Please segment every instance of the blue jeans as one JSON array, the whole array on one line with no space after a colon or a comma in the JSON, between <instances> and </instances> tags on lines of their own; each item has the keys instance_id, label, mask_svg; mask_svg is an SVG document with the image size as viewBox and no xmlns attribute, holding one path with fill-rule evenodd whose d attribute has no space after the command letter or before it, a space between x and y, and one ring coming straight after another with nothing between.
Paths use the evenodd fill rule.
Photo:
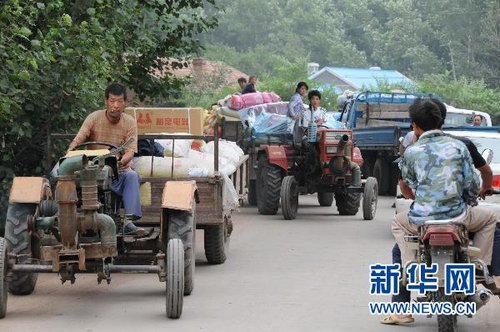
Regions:
<instances>
[{"instance_id":1,"label":"blue jeans","mask_svg":"<svg viewBox=\"0 0 500 332\"><path fill-rule=\"evenodd\" d=\"M493 249L491 265L490 267L491 269L490 273L495 276L500 276L500 229L497 224L497 227L494 234ZM404 287L400 287L400 293L392 296L392 302L410 302L411 298L411 293ZM399 248L397 244L395 244L392 250L392 258L393 264L397 263L401 264L401 253Z\"/></svg>"},{"instance_id":2,"label":"blue jeans","mask_svg":"<svg viewBox=\"0 0 500 332\"><path fill-rule=\"evenodd\" d=\"M134 170L129 170L120 174L118 179L112 182L112 188L113 192L121 196L125 213L125 215L132 215L136 218L142 217L142 214L140 198L140 180L138 175Z\"/></svg>"}]
</instances>

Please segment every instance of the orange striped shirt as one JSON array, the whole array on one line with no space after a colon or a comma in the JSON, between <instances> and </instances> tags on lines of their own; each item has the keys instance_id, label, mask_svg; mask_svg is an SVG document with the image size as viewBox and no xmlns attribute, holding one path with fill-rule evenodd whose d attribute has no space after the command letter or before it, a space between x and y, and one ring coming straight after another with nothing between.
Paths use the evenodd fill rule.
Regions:
<instances>
[{"instance_id":1,"label":"orange striped shirt","mask_svg":"<svg viewBox=\"0 0 500 332\"><path fill-rule=\"evenodd\" d=\"M137 151L137 124L134 118L130 115L123 113L122 114L119 122L115 124L109 121L104 110L98 110L87 116L75 138L73 140L72 144L76 144L76 145L91 141L99 141L113 144L119 146L123 144L132 138L133 142L127 146L126 151L132 150L135 154ZM96 145L88 146L88 149L97 149L102 148L102 146Z\"/></svg>"}]
</instances>

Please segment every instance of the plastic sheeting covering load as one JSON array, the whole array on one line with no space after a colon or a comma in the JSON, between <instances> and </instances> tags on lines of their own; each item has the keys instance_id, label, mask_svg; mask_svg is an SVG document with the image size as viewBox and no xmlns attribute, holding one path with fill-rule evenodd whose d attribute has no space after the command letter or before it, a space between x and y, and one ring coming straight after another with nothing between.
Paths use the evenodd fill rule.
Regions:
<instances>
[{"instance_id":1,"label":"plastic sheeting covering load","mask_svg":"<svg viewBox=\"0 0 500 332\"><path fill-rule=\"evenodd\" d=\"M175 144L173 139L158 139L154 140L161 145L164 149L164 155L167 156L182 157L187 156L191 147L192 142L193 144L193 139L175 139ZM186 133L173 133L172 135L191 135ZM160 133L163 134L170 135L167 133Z\"/></svg>"},{"instance_id":2,"label":"plastic sheeting covering load","mask_svg":"<svg viewBox=\"0 0 500 332\"><path fill-rule=\"evenodd\" d=\"M224 140L220 139L219 142L219 156L220 156L230 161L233 165L237 165L240 159L244 154L243 150L234 142ZM207 143L205 147L203 148L202 152L212 154L214 154L214 142L212 141Z\"/></svg>"},{"instance_id":3,"label":"plastic sheeting covering load","mask_svg":"<svg viewBox=\"0 0 500 332\"><path fill-rule=\"evenodd\" d=\"M323 125L328 128L331 129L346 129L345 125L336 119L336 114L334 113L327 113L325 117L325 121Z\"/></svg>"},{"instance_id":4,"label":"plastic sheeting covering load","mask_svg":"<svg viewBox=\"0 0 500 332\"><path fill-rule=\"evenodd\" d=\"M260 105L248 108L240 111L240 117L244 126L251 128L251 139L258 143L287 143L292 141L293 137L293 129L295 122L294 120L287 116L288 109L287 107L288 103L285 102L279 103Z\"/></svg>"},{"instance_id":5,"label":"plastic sheeting covering load","mask_svg":"<svg viewBox=\"0 0 500 332\"><path fill-rule=\"evenodd\" d=\"M233 110L225 106L224 106L222 107L221 107L217 110L218 114L225 116L233 117L236 118L240 118L240 111Z\"/></svg>"},{"instance_id":6,"label":"plastic sheeting covering load","mask_svg":"<svg viewBox=\"0 0 500 332\"><path fill-rule=\"evenodd\" d=\"M134 168L140 177L188 177L189 169L191 166L191 162L187 159L183 158L157 157L146 156L134 158ZM174 163L174 170L172 176L172 159Z\"/></svg>"},{"instance_id":7,"label":"plastic sheeting covering load","mask_svg":"<svg viewBox=\"0 0 500 332\"><path fill-rule=\"evenodd\" d=\"M202 171L204 175L206 171L210 177L214 174L214 160L215 156L209 152L203 152L191 150L189 154L187 159L191 160L192 166L189 175L195 177ZM232 174L236 169L236 164L233 159L228 159L224 157L221 153L221 149L219 149L219 172L222 174Z\"/></svg>"},{"instance_id":8,"label":"plastic sheeting covering load","mask_svg":"<svg viewBox=\"0 0 500 332\"><path fill-rule=\"evenodd\" d=\"M241 120L245 126L247 125L251 127L254 122L255 122L255 118L263 112L275 114L288 115L288 102L277 102L273 103L258 105L246 108L239 111L239 116Z\"/></svg>"},{"instance_id":9,"label":"plastic sheeting covering load","mask_svg":"<svg viewBox=\"0 0 500 332\"><path fill-rule=\"evenodd\" d=\"M171 177L180 178L203 177L212 176L215 174L214 169L214 155L193 150L190 150L188 156L180 158L164 157L155 157L147 156L134 158L134 168L140 177ZM236 164L220 155L219 160L219 173L229 175L236 171ZM173 168L173 175L172 172L172 162L174 163Z\"/></svg>"},{"instance_id":10,"label":"plastic sheeting covering load","mask_svg":"<svg viewBox=\"0 0 500 332\"><path fill-rule=\"evenodd\" d=\"M254 93L249 93L242 95L236 94L226 98L222 101L221 106L226 106L231 109L238 110L248 107L261 104L277 102L281 101L281 99L276 93L272 92L256 92Z\"/></svg>"},{"instance_id":11,"label":"plastic sheeting covering load","mask_svg":"<svg viewBox=\"0 0 500 332\"><path fill-rule=\"evenodd\" d=\"M223 174L222 176L224 180L223 192L222 195L223 203L223 207L226 211L226 209L233 210L238 208L239 206L239 197L237 192L231 180L228 175Z\"/></svg>"}]
</instances>

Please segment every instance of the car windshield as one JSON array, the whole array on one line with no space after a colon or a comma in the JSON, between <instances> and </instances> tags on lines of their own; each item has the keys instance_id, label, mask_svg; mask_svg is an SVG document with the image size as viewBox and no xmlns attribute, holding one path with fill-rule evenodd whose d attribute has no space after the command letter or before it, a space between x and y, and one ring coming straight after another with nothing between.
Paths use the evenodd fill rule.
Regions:
<instances>
[{"instance_id":1,"label":"car windshield","mask_svg":"<svg viewBox=\"0 0 500 332\"><path fill-rule=\"evenodd\" d=\"M493 156L492 163L500 163L500 137L496 138L490 137L469 137L473 142L476 146L479 152L482 153L485 149L490 148L493 152Z\"/></svg>"},{"instance_id":2,"label":"car windshield","mask_svg":"<svg viewBox=\"0 0 500 332\"><path fill-rule=\"evenodd\" d=\"M448 112L445 119L445 125L458 126L471 125L472 123L472 115L470 114L458 113L454 113ZM487 125L486 120L483 116L483 118L481 124L481 126L485 126Z\"/></svg>"}]
</instances>

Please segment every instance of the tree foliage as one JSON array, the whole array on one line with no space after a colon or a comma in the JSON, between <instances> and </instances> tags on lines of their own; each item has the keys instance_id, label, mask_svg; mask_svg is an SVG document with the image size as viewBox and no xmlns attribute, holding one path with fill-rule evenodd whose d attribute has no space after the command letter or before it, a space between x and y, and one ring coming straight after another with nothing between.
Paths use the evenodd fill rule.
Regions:
<instances>
[{"instance_id":1,"label":"tree foliage","mask_svg":"<svg viewBox=\"0 0 500 332\"><path fill-rule=\"evenodd\" d=\"M419 90L425 93L433 93L443 98L446 103L462 108L486 112L493 115L494 124L498 124L500 119L500 91L497 89L491 89L482 80L471 80L464 78L457 80L451 78L449 73L443 74L433 74L425 76L419 83Z\"/></svg>"},{"instance_id":2,"label":"tree foliage","mask_svg":"<svg viewBox=\"0 0 500 332\"><path fill-rule=\"evenodd\" d=\"M308 1L292 0L217 0L218 5L225 10L219 17L220 25L203 37L207 46L205 54L208 58L217 59L225 58L229 64L250 74L272 74L277 67L271 65L294 63L298 59L304 58L324 66L346 66L359 67L378 66L389 69L395 69L417 80L429 74L450 72L453 78L483 79L489 87L499 87L500 80L500 2L496 0L420 0L340 0L332 1L312 0Z\"/></svg>"},{"instance_id":3,"label":"tree foliage","mask_svg":"<svg viewBox=\"0 0 500 332\"><path fill-rule=\"evenodd\" d=\"M2 0L0 5L0 176L2 193L8 193L8 185L13 175L40 174L53 166L45 163L48 133L53 132L75 131L89 111L94 110L101 105L103 89L110 81L122 82L137 93L140 98L161 96L166 99L184 83L170 74L168 68L179 68L185 65L184 58L200 50L199 34L215 26L217 20L206 15L205 7L213 5L214 0L190 0L176 1L154 0ZM1 195L0 212L5 206L8 195ZM163 73L161 77L154 74Z\"/></svg>"}]
</instances>

